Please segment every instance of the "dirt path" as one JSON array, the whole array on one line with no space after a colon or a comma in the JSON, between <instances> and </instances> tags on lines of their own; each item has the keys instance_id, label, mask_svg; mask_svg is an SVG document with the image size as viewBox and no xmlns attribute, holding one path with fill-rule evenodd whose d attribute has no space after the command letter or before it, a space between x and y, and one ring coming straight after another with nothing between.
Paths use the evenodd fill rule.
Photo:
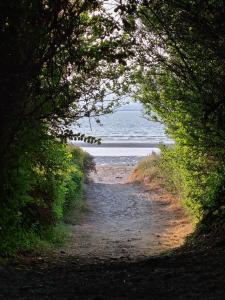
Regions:
<instances>
[{"instance_id":1,"label":"dirt path","mask_svg":"<svg viewBox=\"0 0 225 300\"><path fill-rule=\"evenodd\" d=\"M224 269L225 261L224 239L216 241L213 235L212 243L208 244L202 248L197 245L180 249L165 255L142 257L179 245L182 241L184 236L190 229L189 224L182 211L173 200L164 196L160 198L158 190L145 191L142 187L125 183L131 167L127 165L109 165L99 165L97 175L93 174L95 180L86 187L86 194L90 212L81 220L80 225L70 227L73 233L70 242L65 248L63 252L28 254L8 262L0 261L0 300L17 300L41 300L45 299L60 300L163 300L171 299L176 300L220 300L225 299L225 273Z\"/></svg>"},{"instance_id":2,"label":"dirt path","mask_svg":"<svg viewBox=\"0 0 225 300\"><path fill-rule=\"evenodd\" d=\"M89 212L81 219L78 225L69 225L72 234L69 243L61 250L66 253L80 258L92 260L94 258L109 259L127 258L134 259L160 253L161 252L179 246L183 241L186 235L191 232L192 228L190 222L184 214L183 210L176 204L167 198L160 197L159 192L147 190L140 186L128 182L128 177L133 167L125 164L121 165L111 164L97 164L97 173L91 173L91 180L86 186L85 190L86 200Z\"/></svg>"}]
</instances>

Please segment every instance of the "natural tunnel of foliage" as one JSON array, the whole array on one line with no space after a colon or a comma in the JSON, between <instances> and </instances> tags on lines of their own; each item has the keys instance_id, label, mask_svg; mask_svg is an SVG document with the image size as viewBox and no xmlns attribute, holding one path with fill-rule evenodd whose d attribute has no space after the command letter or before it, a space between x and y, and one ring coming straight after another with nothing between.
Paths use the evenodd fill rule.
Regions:
<instances>
[{"instance_id":1,"label":"natural tunnel of foliage","mask_svg":"<svg viewBox=\"0 0 225 300\"><path fill-rule=\"evenodd\" d=\"M223 0L141 1L132 0L114 2L114 13L108 13L104 7L104 1L92 0L83 1L61 0L54 1L50 0L0 1L1 14L0 23L1 42L0 47L0 97L0 170L0 254L13 254L19 249L30 248L60 221L73 200L80 198L82 191L83 172L86 167L93 167L92 163L86 163L82 152L75 150L71 154L65 146L68 139L76 139L91 142L99 142L93 137L85 137L82 133L72 132L69 126L83 117L97 116L111 111L115 101L108 101L110 96L129 92L143 103L148 113L154 111L166 126L169 134L175 141L175 146L171 149L162 149L163 165L171 171L171 181L181 192L184 201L207 228L224 228L225 218L224 194L225 188L225 67L225 6Z\"/></svg>"}]
</instances>

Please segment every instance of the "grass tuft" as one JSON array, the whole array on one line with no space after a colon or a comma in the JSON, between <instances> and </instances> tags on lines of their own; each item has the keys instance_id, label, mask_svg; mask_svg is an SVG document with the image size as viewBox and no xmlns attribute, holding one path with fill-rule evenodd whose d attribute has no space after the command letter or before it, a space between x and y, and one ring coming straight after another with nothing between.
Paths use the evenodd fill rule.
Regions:
<instances>
[{"instance_id":1,"label":"grass tuft","mask_svg":"<svg viewBox=\"0 0 225 300\"><path fill-rule=\"evenodd\" d=\"M145 158L145 159L139 162L137 166L132 173L129 178L130 181L135 182L141 183L148 184L155 181L159 182L162 181L162 173L160 167L160 156L154 153Z\"/></svg>"}]
</instances>

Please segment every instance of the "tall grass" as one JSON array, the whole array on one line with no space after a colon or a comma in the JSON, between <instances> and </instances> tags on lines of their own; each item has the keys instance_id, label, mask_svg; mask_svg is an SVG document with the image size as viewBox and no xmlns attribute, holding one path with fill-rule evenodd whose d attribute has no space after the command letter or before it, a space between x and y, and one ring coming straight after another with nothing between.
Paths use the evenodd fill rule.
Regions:
<instances>
[{"instance_id":1,"label":"tall grass","mask_svg":"<svg viewBox=\"0 0 225 300\"><path fill-rule=\"evenodd\" d=\"M155 182L162 182L162 172L160 168L160 156L154 153L153 154L148 156L144 159L138 163L138 164L132 173L129 178L131 182L138 182L148 184L154 181Z\"/></svg>"}]
</instances>

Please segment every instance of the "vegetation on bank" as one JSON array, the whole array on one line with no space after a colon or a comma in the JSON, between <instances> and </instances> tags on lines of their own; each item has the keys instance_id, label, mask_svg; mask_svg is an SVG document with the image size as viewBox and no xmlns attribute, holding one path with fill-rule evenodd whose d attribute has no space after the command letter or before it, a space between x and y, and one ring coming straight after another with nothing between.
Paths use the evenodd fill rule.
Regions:
<instances>
[{"instance_id":1,"label":"vegetation on bank","mask_svg":"<svg viewBox=\"0 0 225 300\"><path fill-rule=\"evenodd\" d=\"M133 94L135 98L140 100L146 108L146 113L153 117L157 116L158 120L166 125L167 133L175 142L175 146L171 148L163 148L161 157L160 168L167 177L169 183L178 190L182 200L194 214L199 221L199 227L208 231L218 230L221 234L225 229L225 107L225 82L224 59L225 7L223 1L144 1L136 7L136 17L141 24L137 30L140 35L136 36L143 42L138 45L140 52L139 60L141 65L133 74L136 90ZM127 10L127 15L132 15L131 11Z\"/></svg>"},{"instance_id":2,"label":"vegetation on bank","mask_svg":"<svg viewBox=\"0 0 225 300\"><path fill-rule=\"evenodd\" d=\"M49 246L55 244L61 244L65 239L67 234L63 222L68 212L72 209L79 208L84 205L83 200L83 187L84 177L88 175L88 172L94 168L94 164L91 156L78 147L68 147L61 143L46 135L44 140L43 137L37 147L32 147L32 151L25 153L21 158L21 162L16 171L10 174L10 189L12 190L11 201L7 206L1 207L0 214L0 218L1 232L5 234L1 236L0 251L2 256L15 254L19 251L32 250L44 246Z\"/></svg>"},{"instance_id":3,"label":"vegetation on bank","mask_svg":"<svg viewBox=\"0 0 225 300\"><path fill-rule=\"evenodd\" d=\"M139 162L129 177L131 182L135 182L149 186L153 188L160 188L162 191L162 193L169 193L179 201L186 210L192 217L193 221L198 222L201 217L201 212L200 207L195 204L196 198L190 196L190 191L185 183L185 178L181 178L181 169L177 169L183 167L177 164L177 159L175 160L172 159L174 151L174 148L171 147L169 148L161 145L161 153L157 154L153 153L145 158ZM203 192L200 186L198 186L198 192L202 194Z\"/></svg>"},{"instance_id":4,"label":"vegetation on bank","mask_svg":"<svg viewBox=\"0 0 225 300\"><path fill-rule=\"evenodd\" d=\"M98 143L98 139L71 130L71 123L77 123L81 117L97 116L111 111L116 102L115 92L120 96L128 93L143 103L149 116L153 110L166 126L168 133L175 141L175 147L171 149L163 149L163 166L171 172L171 182L179 189L183 199L207 229L225 229L225 207L224 203L225 179L225 65L225 6L223 0L163 1L159 0L149 1L120 1L113 6L115 14L108 13L101 0L73 1L68 0L50 1L40 0L36 1L1 1L0 30L1 36L0 55L0 142L0 254L13 254L20 248L27 249L36 243L34 236L41 238L59 222L72 199L80 197L81 185L83 176L79 162L80 153L74 154L75 165L65 146L68 139L74 139Z\"/></svg>"},{"instance_id":5,"label":"vegetation on bank","mask_svg":"<svg viewBox=\"0 0 225 300\"><path fill-rule=\"evenodd\" d=\"M72 1L68 0L51 1L39 0L37 1L1 1L0 31L1 37L0 54L0 139L1 143L0 150L0 255L14 254L18 249L29 249L36 245L41 240L50 239L58 234L53 234L55 226L62 220L65 211L69 210L73 201L80 199L82 192L83 172L88 166L82 152L75 150L68 152L66 145L68 140L81 140L91 143L100 140L71 130L71 123L76 124L80 118L85 117L96 116L111 111L114 103L109 101L104 101L107 94L113 90L115 80L121 76L123 63L125 59L131 51L132 45L128 39L124 39L124 33L113 18L105 12L102 1Z\"/></svg>"},{"instance_id":6,"label":"vegetation on bank","mask_svg":"<svg viewBox=\"0 0 225 300\"><path fill-rule=\"evenodd\" d=\"M147 156L144 160L140 161L130 176L130 180L132 181L160 187L164 190L175 195L193 218L198 225L197 227L199 231L210 231L209 225L214 229L219 230L220 232L224 230L224 214L225 206L221 198L220 186L223 179L224 166L212 160L207 159L203 156L199 158L197 154L193 155L193 149L185 149L177 144L172 147L161 146L161 155L154 154Z\"/></svg>"}]
</instances>

